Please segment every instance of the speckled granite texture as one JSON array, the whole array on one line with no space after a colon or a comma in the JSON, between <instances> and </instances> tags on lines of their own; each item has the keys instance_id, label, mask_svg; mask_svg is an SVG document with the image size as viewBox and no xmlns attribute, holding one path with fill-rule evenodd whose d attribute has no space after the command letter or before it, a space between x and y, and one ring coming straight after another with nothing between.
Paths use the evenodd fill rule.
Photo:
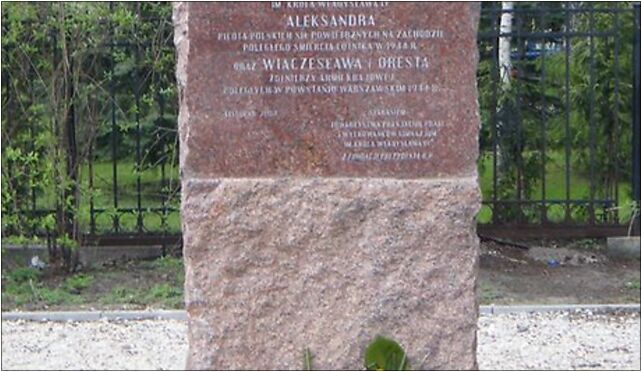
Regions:
<instances>
[{"instance_id":1,"label":"speckled granite texture","mask_svg":"<svg viewBox=\"0 0 642 372\"><path fill-rule=\"evenodd\" d=\"M386 179L252 179L184 182L182 205L186 269L186 304L189 317L189 343L188 369L301 369L303 348L308 347L315 356L314 365L320 369L359 369L362 365L362 354L369 340L378 334L394 337L406 348L410 361L416 365L427 355L424 369L466 369L475 367L477 307L474 290L478 263L478 241L474 228L474 217L478 210L479 194L475 177L452 180L422 180L414 181Z\"/></svg>"}]
</instances>

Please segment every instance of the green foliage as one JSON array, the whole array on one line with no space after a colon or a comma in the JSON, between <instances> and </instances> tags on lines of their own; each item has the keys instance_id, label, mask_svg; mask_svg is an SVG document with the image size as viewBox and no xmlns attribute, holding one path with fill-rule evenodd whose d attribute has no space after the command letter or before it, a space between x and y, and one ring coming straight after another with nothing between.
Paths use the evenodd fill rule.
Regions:
<instances>
[{"instance_id":1,"label":"green foliage","mask_svg":"<svg viewBox=\"0 0 642 372\"><path fill-rule=\"evenodd\" d=\"M368 370L409 370L410 366L406 358L406 354L402 347L395 341L378 335L368 346L365 352L364 366Z\"/></svg>"},{"instance_id":2,"label":"green foliage","mask_svg":"<svg viewBox=\"0 0 642 372\"><path fill-rule=\"evenodd\" d=\"M183 295L183 288L165 283L161 284L158 284L151 287L145 297L147 304L159 304L163 307L178 308L182 305L184 300Z\"/></svg>"},{"instance_id":3,"label":"green foliage","mask_svg":"<svg viewBox=\"0 0 642 372\"><path fill-rule=\"evenodd\" d=\"M615 191L617 179L629 179L631 166L631 117L632 87L629 75L632 70L632 43L630 38L634 33L632 15L629 11L617 15L611 14L595 13L594 17L586 15L577 18L578 28L583 31L593 28L598 32L608 32L617 23L620 27L621 38L580 38L572 45L573 55L571 70L573 111L571 115L577 163L586 174L592 174L595 179L594 192L599 198L612 197ZM593 8L620 8L631 7L628 3L618 2L616 3L594 3ZM592 148L595 155L589 155ZM591 64L591 54L594 60Z\"/></svg>"},{"instance_id":4,"label":"green foliage","mask_svg":"<svg viewBox=\"0 0 642 372\"><path fill-rule=\"evenodd\" d=\"M630 197L630 188L622 188L622 181L629 183L631 164L631 82L632 40L634 25L631 11L611 12L570 11L567 16L565 8L630 9L631 5L625 2L571 3L545 3L523 2L514 4L513 32L588 32L603 33L617 31L618 38L605 36L537 39L514 37L510 39L513 71L510 86L503 86L500 81L494 46L497 40L482 40L480 47L481 58L478 71L479 95L482 124L480 147L482 154L480 173L487 173L492 164L485 160L493 150L493 141L497 142L497 199L514 200L566 199L564 174L557 178L558 169L564 172L567 146L569 150L571 200L593 199L625 203ZM536 205L521 207L514 203L495 213L499 220L510 221L516 220L537 221L541 212ZM547 45L552 48L535 58L517 58L530 46L541 48ZM488 32L498 25L500 13L496 12L481 22L481 30ZM573 207L572 216L581 222L589 212L581 207ZM616 212L605 211L605 219L614 223ZM488 200L495 190L486 186L483 197ZM500 3L483 3L483 7L501 7ZM566 85L567 63L569 78L568 92ZM493 123L497 124L496 135L494 139ZM567 62L565 50L570 51ZM546 181L546 190L541 186Z\"/></svg>"},{"instance_id":5,"label":"green foliage","mask_svg":"<svg viewBox=\"0 0 642 372\"><path fill-rule=\"evenodd\" d=\"M71 292L80 292L80 291L88 288L92 285L94 281L94 277L92 275L84 274L76 274L72 276L65 279L64 284L65 289Z\"/></svg>"},{"instance_id":6,"label":"green foliage","mask_svg":"<svg viewBox=\"0 0 642 372\"><path fill-rule=\"evenodd\" d=\"M38 295L35 290L34 283L38 283L41 277L41 272L35 269L29 268L17 268L2 276L2 302L15 302L18 306L37 299Z\"/></svg>"},{"instance_id":7,"label":"green foliage","mask_svg":"<svg viewBox=\"0 0 642 372\"><path fill-rule=\"evenodd\" d=\"M3 304L13 303L17 306L22 306L25 304L36 301L38 300L37 295L32 289L33 287L29 285L29 282L17 284L18 283L9 283L3 284L2 292L1 296Z\"/></svg>"},{"instance_id":8,"label":"green foliage","mask_svg":"<svg viewBox=\"0 0 642 372\"><path fill-rule=\"evenodd\" d=\"M625 288L629 290L638 291L640 291L641 288L640 279L634 279L630 281L627 281L625 284Z\"/></svg>"},{"instance_id":9,"label":"green foliage","mask_svg":"<svg viewBox=\"0 0 642 372\"><path fill-rule=\"evenodd\" d=\"M96 303L118 307L131 305L141 307L173 308L178 309L183 308L183 291L184 273L182 260L178 258L166 257L151 261L136 261L123 264L127 267L96 266L92 269L85 267L82 272L63 277L48 270L41 271L29 268L19 268L12 270L2 270L2 290L3 310L14 308L31 309L41 309L45 306L54 305L65 308L81 303L95 307Z\"/></svg>"},{"instance_id":10,"label":"green foliage","mask_svg":"<svg viewBox=\"0 0 642 372\"><path fill-rule=\"evenodd\" d=\"M24 246L27 245L39 245L43 243L43 239L35 236L13 235L2 239L3 244L14 245Z\"/></svg>"},{"instance_id":11,"label":"green foliage","mask_svg":"<svg viewBox=\"0 0 642 372\"><path fill-rule=\"evenodd\" d=\"M159 305L168 308L179 308L183 302L183 288L177 286L165 283L161 283L153 286L147 289L134 289L120 286L112 289L111 292L104 296L99 300L104 304L112 305L117 304L126 304L145 305L149 306L154 305Z\"/></svg>"},{"instance_id":12,"label":"green foliage","mask_svg":"<svg viewBox=\"0 0 642 372\"><path fill-rule=\"evenodd\" d=\"M119 209L136 207L139 178L142 206L179 206L176 123L178 107L174 73L175 55L172 39L171 7L170 3L39 3L19 2L2 5L2 236L64 235L73 240L89 230L90 204L101 211L94 220L99 232L110 229L115 219L123 232L136 230L138 217L118 210L112 201L117 197ZM480 173L486 177L497 176L499 200L565 199L565 180L559 169L565 166L563 157L566 144L565 88L566 61L564 52L552 52L540 58L513 60L516 72L509 90L496 85L497 67L493 65L494 39L481 41L478 80L482 124ZM630 178L630 118L633 21L631 11L614 14L571 12L569 21L572 31L608 32L618 24L620 37L570 37L570 163L572 199L615 199L615 194L631 193L620 181ZM526 32L558 32L566 30L565 3L520 2L515 4L515 30ZM178 212L164 218L153 212L143 212L147 231L169 230L176 233L180 228ZM538 219L538 206L518 207L514 205L494 213L505 221ZM76 121L77 163L67 164L70 147L66 130L72 106ZM493 123L498 123L498 175L491 175L492 165L486 160L493 147ZM617 8L631 7L629 2L568 4L572 7ZM481 21L481 33L497 27L500 13ZM514 37L511 42L513 52L524 50L531 39ZM576 207L572 215L580 220L588 211ZM565 43L560 39L544 38L536 43ZM486 201L491 198L492 188L482 185ZM34 209L55 210L52 214L32 213ZM137 165L134 155L139 144L141 160ZM481 4L484 8L501 6L496 2ZM113 176L112 158L119 160ZM163 171L167 182L159 183ZM91 159L93 179L89 183ZM545 178L548 190L541 190ZM544 147L548 156L540 155Z\"/></svg>"},{"instance_id":13,"label":"green foliage","mask_svg":"<svg viewBox=\"0 0 642 372\"><path fill-rule=\"evenodd\" d=\"M113 288L108 294L101 297L100 302L104 304L125 304L129 303L134 304L144 304L142 293L139 291L134 289L121 286L118 286Z\"/></svg>"},{"instance_id":14,"label":"green foliage","mask_svg":"<svg viewBox=\"0 0 642 372\"><path fill-rule=\"evenodd\" d=\"M385 370L390 370L399 371L410 370L410 365L407 360L406 354L402 347L395 341L381 336L376 336L376 338L370 343L365 351L364 360L364 365L367 370L374 370L378 371ZM308 347L303 350L303 370L309 371L313 369L313 355Z\"/></svg>"},{"instance_id":15,"label":"green foliage","mask_svg":"<svg viewBox=\"0 0 642 372\"><path fill-rule=\"evenodd\" d=\"M183 303L183 290L184 272L182 259L169 256L167 256L142 264L142 267L148 270L154 270L169 282L155 284L149 287L134 289L120 286L113 288L109 294L102 297L101 302L105 304L126 304L145 305L150 306L157 305L168 308L180 308Z\"/></svg>"},{"instance_id":16,"label":"green foliage","mask_svg":"<svg viewBox=\"0 0 642 372\"><path fill-rule=\"evenodd\" d=\"M63 288L59 288L51 289L41 286L36 289L37 296L39 299L48 305L71 304L76 304L82 301L80 297L67 291L67 290Z\"/></svg>"},{"instance_id":17,"label":"green foliage","mask_svg":"<svg viewBox=\"0 0 642 372\"><path fill-rule=\"evenodd\" d=\"M160 163L168 163L167 179L176 179L177 147L175 126L177 107L174 73L174 50L172 40L171 3L8 3L2 5L2 215L2 236L19 235L28 236L47 233L76 240L79 234L88 230L89 199L98 198L102 190L111 190L111 181L105 178L112 171L94 172L93 185L89 186L87 164L90 159L97 162L111 160L112 135L117 139L116 158L121 159L134 153L137 146L135 134L140 133L141 162L125 170L126 174L136 176ZM178 200L178 182L159 183L156 178L154 195L165 195L163 201ZM75 147L69 141L69 123L75 118ZM112 199L108 194L103 205L93 204L99 208L109 207ZM38 209L55 209L55 214L32 213ZM74 256L64 254L52 256L54 260ZM116 132L111 129L112 113L117 125ZM115 97L113 114L110 96L112 91ZM75 161L70 163L72 149L77 155ZM124 45L110 48L111 43Z\"/></svg>"},{"instance_id":18,"label":"green foliage","mask_svg":"<svg viewBox=\"0 0 642 372\"><path fill-rule=\"evenodd\" d=\"M184 273L184 267L182 258L178 258L169 256L165 256L151 262L151 268L165 274L169 278L174 279L169 283L157 284L151 287L143 296L146 304L160 304L165 307L174 308L178 308L182 307L184 299L183 291Z\"/></svg>"},{"instance_id":19,"label":"green foliage","mask_svg":"<svg viewBox=\"0 0 642 372\"><path fill-rule=\"evenodd\" d=\"M156 269L164 270L170 272L179 272L183 270L183 262L182 258L178 258L170 256L165 256L155 260L151 262L151 266Z\"/></svg>"},{"instance_id":20,"label":"green foliage","mask_svg":"<svg viewBox=\"0 0 642 372\"><path fill-rule=\"evenodd\" d=\"M28 283L30 280L35 282L40 280L42 274L39 270L31 268L21 267L22 268L17 268L8 272L6 276L6 280L10 283L19 284Z\"/></svg>"},{"instance_id":21,"label":"green foliage","mask_svg":"<svg viewBox=\"0 0 642 372\"><path fill-rule=\"evenodd\" d=\"M158 284L151 287L147 296L148 298L156 300L163 300L170 299L174 297L182 297L183 292L181 288L176 286L165 283L162 284Z\"/></svg>"},{"instance_id":22,"label":"green foliage","mask_svg":"<svg viewBox=\"0 0 642 372\"><path fill-rule=\"evenodd\" d=\"M79 303L81 298L70 292L67 285L60 286L56 288L49 288L41 282L42 276L41 272L37 270L29 268L17 268L7 273L3 279L2 298L3 301L11 302L18 306L21 306L28 303L43 303L46 305L70 304Z\"/></svg>"},{"instance_id":23,"label":"green foliage","mask_svg":"<svg viewBox=\"0 0 642 372\"><path fill-rule=\"evenodd\" d=\"M182 258L178 258L169 256L165 256L150 262L151 269L160 271L164 273L169 277L173 277L177 283L184 283L184 266ZM182 287L180 290L182 291Z\"/></svg>"},{"instance_id":24,"label":"green foliage","mask_svg":"<svg viewBox=\"0 0 642 372\"><path fill-rule=\"evenodd\" d=\"M67 235L63 235L57 238L56 237L56 241L57 245L63 248L74 250L78 248L78 243L77 241L72 239Z\"/></svg>"},{"instance_id":25,"label":"green foliage","mask_svg":"<svg viewBox=\"0 0 642 372\"><path fill-rule=\"evenodd\" d=\"M486 305L492 304L497 300L502 298L501 293L494 287L488 283L482 282L479 286L478 296L480 300L481 304Z\"/></svg>"},{"instance_id":26,"label":"green foliage","mask_svg":"<svg viewBox=\"0 0 642 372\"><path fill-rule=\"evenodd\" d=\"M313 368L313 356L309 348L305 348L303 352L303 370L307 371L311 371Z\"/></svg>"}]
</instances>

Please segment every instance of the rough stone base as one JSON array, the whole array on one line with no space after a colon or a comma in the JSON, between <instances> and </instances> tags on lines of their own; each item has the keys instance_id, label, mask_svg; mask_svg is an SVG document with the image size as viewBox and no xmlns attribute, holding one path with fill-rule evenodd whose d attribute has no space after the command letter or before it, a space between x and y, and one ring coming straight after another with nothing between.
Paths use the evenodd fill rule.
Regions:
<instances>
[{"instance_id":1,"label":"rough stone base","mask_svg":"<svg viewBox=\"0 0 642 372\"><path fill-rule=\"evenodd\" d=\"M475 291L479 247L474 218L479 208L479 193L476 178L440 180L352 179L237 179L184 181L182 211L186 269L186 302L189 319L189 342L188 369L303 369L303 349L311 349L314 369L363 369L363 353L368 343L378 334L394 338L405 348L412 368L435 369L476 369L476 328L478 312Z\"/></svg>"}]
</instances>

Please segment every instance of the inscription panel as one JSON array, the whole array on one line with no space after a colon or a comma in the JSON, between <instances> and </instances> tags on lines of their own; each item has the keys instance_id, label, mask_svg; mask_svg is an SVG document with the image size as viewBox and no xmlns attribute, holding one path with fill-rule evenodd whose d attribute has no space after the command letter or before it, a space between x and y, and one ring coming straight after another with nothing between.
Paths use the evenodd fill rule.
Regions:
<instances>
[{"instance_id":1,"label":"inscription panel","mask_svg":"<svg viewBox=\"0 0 642 372\"><path fill-rule=\"evenodd\" d=\"M251 177L297 175L304 176L351 176L415 178L473 174L477 155L478 118L475 70L476 62L475 28L470 5L462 3L363 2L190 3L188 24L189 44L187 83L182 99L189 111L183 145L190 148L183 158L183 170L199 177Z\"/></svg>"}]
</instances>

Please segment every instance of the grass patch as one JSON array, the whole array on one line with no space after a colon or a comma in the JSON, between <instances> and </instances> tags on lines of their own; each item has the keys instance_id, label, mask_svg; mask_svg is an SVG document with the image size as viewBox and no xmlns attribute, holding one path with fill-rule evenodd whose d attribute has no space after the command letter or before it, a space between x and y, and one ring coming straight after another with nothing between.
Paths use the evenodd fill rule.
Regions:
<instances>
[{"instance_id":1,"label":"grass patch","mask_svg":"<svg viewBox=\"0 0 642 372\"><path fill-rule=\"evenodd\" d=\"M481 283L479 287L478 294L479 300L482 305L488 305L493 303L502 297L501 293L500 293L493 287L488 283Z\"/></svg>"},{"instance_id":2,"label":"grass patch","mask_svg":"<svg viewBox=\"0 0 642 372\"><path fill-rule=\"evenodd\" d=\"M150 262L150 267L153 269L157 269L169 271L177 273L183 271L183 262L182 258L178 258L169 256L165 256L157 259Z\"/></svg>"},{"instance_id":3,"label":"grass patch","mask_svg":"<svg viewBox=\"0 0 642 372\"><path fill-rule=\"evenodd\" d=\"M95 300L102 305L115 306L125 306L144 307L167 308L179 309L183 307L183 293L184 271L182 258L167 256L151 261L132 262L122 268L123 273L113 271L101 273L97 280L107 283L119 283L101 292ZM129 277L128 283L122 283L121 277Z\"/></svg>"},{"instance_id":4,"label":"grass patch","mask_svg":"<svg viewBox=\"0 0 642 372\"><path fill-rule=\"evenodd\" d=\"M126 304L136 304L140 305L144 304L143 297L141 291L136 289L119 286L114 288L106 294L100 297L100 303L107 305Z\"/></svg>"},{"instance_id":5,"label":"grass patch","mask_svg":"<svg viewBox=\"0 0 642 372\"><path fill-rule=\"evenodd\" d=\"M548 200L565 200L568 194L571 200L588 200L590 195L591 183L589 177L580 173L571 166L568 184L566 178L566 172L564 152L547 152L548 160L546 164L545 185L545 193L542 192L542 183L540 178L533 186L530 200L540 200L544 198ZM483 200L490 201L493 196L493 162L492 153L486 152L481 155L478 163L479 179ZM629 180L620 180L618 187L618 213L620 221L628 221L632 213L631 185ZM559 222L564 221L565 213L564 205L556 205L548 207L547 216L550 221ZM481 223L489 223L492 219L492 210L488 207L483 207L478 214L477 220ZM573 218L581 221L585 219L586 211L581 208L571 207L571 213ZM596 194L596 199L602 199L600 195Z\"/></svg>"},{"instance_id":6,"label":"grass patch","mask_svg":"<svg viewBox=\"0 0 642 372\"><path fill-rule=\"evenodd\" d=\"M18 284L25 283L31 280L34 281L39 281L42 275L42 274L39 270L31 268L16 268L16 269L9 271L6 276L6 279L9 284Z\"/></svg>"},{"instance_id":7,"label":"grass patch","mask_svg":"<svg viewBox=\"0 0 642 372\"><path fill-rule=\"evenodd\" d=\"M18 268L8 272L6 276L3 276L2 291L2 301L18 306L22 306L28 304L36 304L49 306L53 305L68 304L78 304L84 300L78 294L78 290L74 289L74 294L70 289L74 285L78 285L78 278L71 277L67 279L69 283L52 288L48 286L42 281L43 277L42 273L37 270L29 268Z\"/></svg>"},{"instance_id":8,"label":"grass patch","mask_svg":"<svg viewBox=\"0 0 642 372\"><path fill-rule=\"evenodd\" d=\"M118 225L121 232L137 232L137 213L116 213L114 201L116 195L119 209L136 209L140 198L142 220L144 231L156 232L179 233L181 227L179 210L180 206L180 198L179 187L180 183L178 166L165 166L164 181L162 169L157 167L140 172L136 172L135 160L130 159L119 159L117 163L115 179L112 162L108 161L97 162L93 163L93 187L89 188L89 171L87 163L80 168L80 196L78 214L79 222L82 230L89 231L90 227L90 202L93 196L93 205L95 210L103 210L94 214L97 233L113 231L114 217L118 217ZM38 209L55 209L56 199L52 189L38 191L36 204ZM153 208L162 208L164 204L168 208L176 208L173 212L152 211ZM140 178L140 191L137 187ZM114 178L116 185L114 190Z\"/></svg>"},{"instance_id":9,"label":"grass patch","mask_svg":"<svg viewBox=\"0 0 642 372\"><path fill-rule=\"evenodd\" d=\"M183 302L183 288L165 283L161 284L155 285L151 287L146 297L148 303L156 305L162 305L163 307L178 308L182 306Z\"/></svg>"},{"instance_id":10,"label":"grass patch","mask_svg":"<svg viewBox=\"0 0 642 372\"><path fill-rule=\"evenodd\" d=\"M122 262L115 266L103 266L87 268L83 271L70 276L55 275L49 272L28 268L20 268L2 271L2 310L18 310L71 309L80 307L101 308L143 308L147 307L179 309L183 307L183 292L184 272L182 258L164 257L153 261L138 261Z\"/></svg>"},{"instance_id":11,"label":"grass patch","mask_svg":"<svg viewBox=\"0 0 642 372\"><path fill-rule=\"evenodd\" d=\"M641 287L640 279L638 278L628 281L624 284L624 287L628 290L636 291L640 291Z\"/></svg>"},{"instance_id":12,"label":"grass patch","mask_svg":"<svg viewBox=\"0 0 642 372\"><path fill-rule=\"evenodd\" d=\"M71 292L79 292L90 287L94 281L94 277L92 275L84 274L76 274L72 276L65 279L64 284L64 288Z\"/></svg>"},{"instance_id":13,"label":"grass patch","mask_svg":"<svg viewBox=\"0 0 642 372\"><path fill-rule=\"evenodd\" d=\"M147 288L130 288L121 286L113 288L110 292L104 295L100 299L100 303L107 305L137 305L149 307L176 308L181 308L183 303L183 288L175 284L163 283Z\"/></svg>"},{"instance_id":14,"label":"grass patch","mask_svg":"<svg viewBox=\"0 0 642 372\"><path fill-rule=\"evenodd\" d=\"M3 283L2 288L2 294L1 296L3 305L9 303L14 304L17 306L22 306L28 303L35 302L39 300L38 295L34 287L33 281L29 282L21 283Z\"/></svg>"},{"instance_id":15,"label":"grass patch","mask_svg":"<svg viewBox=\"0 0 642 372\"><path fill-rule=\"evenodd\" d=\"M54 305L66 304L67 305L79 304L84 302L81 296L68 292L65 288L60 288L50 289L46 287L42 287L37 290L38 298L42 301L49 306Z\"/></svg>"},{"instance_id":16,"label":"grass patch","mask_svg":"<svg viewBox=\"0 0 642 372\"><path fill-rule=\"evenodd\" d=\"M39 301L39 295L36 287L40 284L41 272L37 270L29 268L18 268L8 272L2 276L2 303L14 303L19 306L23 305L29 302Z\"/></svg>"}]
</instances>

